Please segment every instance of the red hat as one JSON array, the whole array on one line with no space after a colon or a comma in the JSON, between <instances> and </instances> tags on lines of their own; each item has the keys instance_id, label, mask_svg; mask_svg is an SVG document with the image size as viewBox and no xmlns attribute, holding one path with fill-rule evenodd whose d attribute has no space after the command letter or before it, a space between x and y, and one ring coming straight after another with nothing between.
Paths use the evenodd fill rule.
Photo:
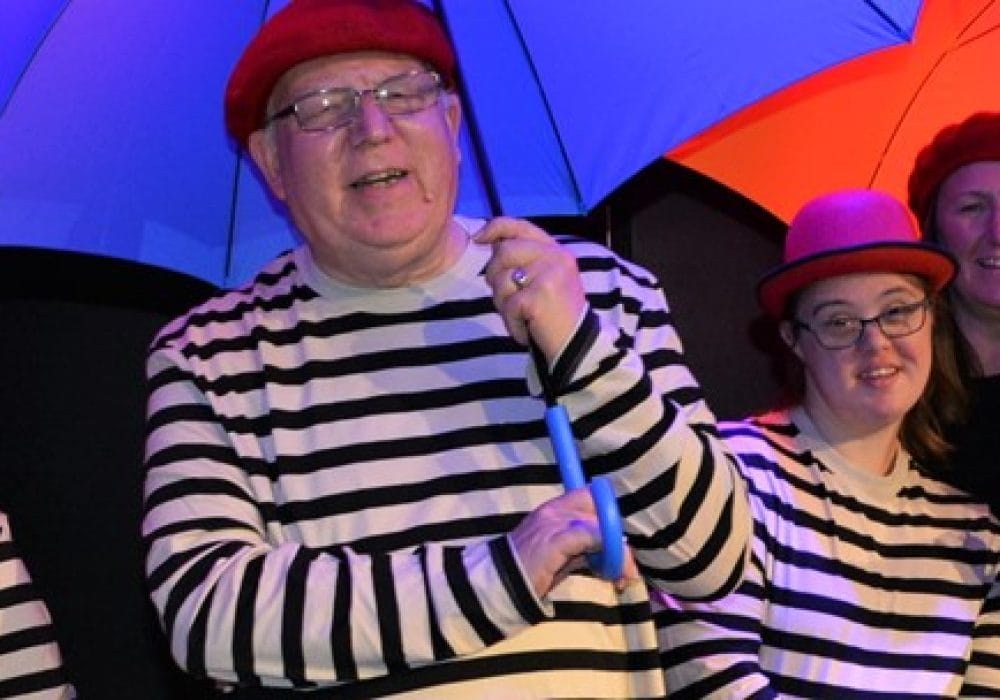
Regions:
<instances>
[{"instance_id":1,"label":"red hat","mask_svg":"<svg viewBox=\"0 0 1000 700\"><path fill-rule=\"evenodd\" d=\"M922 242L913 218L902 203L886 193L870 190L845 190L817 197L803 206L791 221L785 241L783 263L763 276L757 287L758 301L765 312L778 319L785 316L789 297L812 283L836 276L861 272L888 272L918 275L927 280L936 292L953 278L957 265L949 254L930 244Z\"/></svg>"},{"instance_id":2,"label":"red hat","mask_svg":"<svg viewBox=\"0 0 1000 700\"><path fill-rule=\"evenodd\" d=\"M266 104L274 87L284 73L299 63L321 56L362 51L382 51L410 55L433 66L441 75L446 85L454 85L455 59L454 52L442 26L433 12L415 0L291 0L288 5L267 21L245 49L230 77L225 94L225 119L228 130L242 146L246 147L250 134L264 125Z\"/></svg>"},{"instance_id":3,"label":"red hat","mask_svg":"<svg viewBox=\"0 0 1000 700\"><path fill-rule=\"evenodd\" d=\"M961 123L950 125L941 130L930 143L919 152L908 182L908 203L915 216L922 222L926 220L940 184L956 170L965 165L980 161L1000 161L1000 113L981 112L971 116Z\"/></svg>"}]
</instances>

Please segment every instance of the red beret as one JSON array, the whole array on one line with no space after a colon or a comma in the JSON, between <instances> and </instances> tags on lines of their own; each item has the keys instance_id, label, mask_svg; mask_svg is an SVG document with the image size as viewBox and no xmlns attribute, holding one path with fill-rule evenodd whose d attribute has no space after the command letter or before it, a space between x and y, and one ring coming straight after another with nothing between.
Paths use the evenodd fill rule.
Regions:
<instances>
[{"instance_id":1,"label":"red beret","mask_svg":"<svg viewBox=\"0 0 1000 700\"><path fill-rule=\"evenodd\" d=\"M902 202L888 194L873 190L845 190L819 196L808 202L799 210L790 224L784 246L783 263L763 276L757 287L758 301L766 313L780 319L787 315L789 298L814 282L847 274L867 272L891 272L917 275L926 280L934 291L938 291L953 278L956 270L955 262L949 254L923 241L913 219Z\"/></svg>"},{"instance_id":2,"label":"red beret","mask_svg":"<svg viewBox=\"0 0 1000 700\"><path fill-rule=\"evenodd\" d=\"M918 155L908 181L908 206L920 222L926 221L938 189L942 182L956 170L965 165L980 161L1000 161L1000 113L981 112L971 116L961 123L950 125L941 130L928 145L923 148Z\"/></svg>"},{"instance_id":3,"label":"red beret","mask_svg":"<svg viewBox=\"0 0 1000 700\"><path fill-rule=\"evenodd\" d=\"M284 73L299 63L322 56L361 51L381 51L409 55L433 66L441 75L446 85L454 85L455 57L451 44L441 24L433 12L415 0L293 0L264 24L242 54L231 75L226 90L224 107L227 130L246 148L250 134L264 125L266 104L273 89Z\"/></svg>"}]
</instances>

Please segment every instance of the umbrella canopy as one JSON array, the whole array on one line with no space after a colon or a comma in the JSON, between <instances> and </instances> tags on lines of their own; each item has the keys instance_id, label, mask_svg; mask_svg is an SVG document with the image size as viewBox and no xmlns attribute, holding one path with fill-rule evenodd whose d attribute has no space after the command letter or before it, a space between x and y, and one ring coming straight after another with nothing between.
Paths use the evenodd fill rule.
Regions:
<instances>
[{"instance_id":1,"label":"umbrella canopy","mask_svg":"<svg viewBox=\"0 0 1000 700\"><path fill-rule=\"evenodd\" d=\"M184 0L150 4L121 0L37 0L0 5L0 37L17 36L5 46L0 80L0 242L109 255L179 270L223 286L243 281L267 259L294 242L294 235L223 131L220 100L230 68L256 28L285 2L222 3ZM816 71L874 49L903 42L911 35L920 0L812 0L804 7L800 0L706 0L690 3L649 0L539 2L530 0L428 0L446 21L458 52L470 128L462 137L464 161L458 210L465 214L558 215L583 213L664 151L749 103Z\"/></svg>"},{"instance_id":2,"label":"umbrella canopy","mask_svg":"<svg viewBox=\"0 0 1000 700\"><path fill-rule=\"evenodd\" d=\"M978 110L1000 111L1000 85L995 72L1000 52L1000 3L995 0L926 0L912 43L889 48L842 64L749 107L667 153L667 157L707 175L746 196L787 222L803 202L823 192L847 187L873 187L891 192L905 201L907 180L916 154L943 126L960 121Z\"/></svg>"}]
</instances>

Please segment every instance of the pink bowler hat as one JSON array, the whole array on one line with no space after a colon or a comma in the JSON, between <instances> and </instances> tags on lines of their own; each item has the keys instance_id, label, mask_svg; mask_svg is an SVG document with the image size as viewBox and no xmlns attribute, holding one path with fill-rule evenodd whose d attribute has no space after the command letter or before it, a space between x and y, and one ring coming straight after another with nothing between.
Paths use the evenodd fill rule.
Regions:
<instances>
[{"instance_id":1,"label":"pink bowler hat","mask_svg":"<svg viewBox=\"0 0 1000 700\"><path fill-rule=\"evenodd\" d=\"M916 275L927 280L934 291L940 291L954 276L958 266L949 254L933 245L922 241L914 220L904 204L888 194L879 191L858 189L835 192L817 197L804 205L791 221L785 241L783 263L765 274L757 285L758 301L765 312L778 319L785 316L789 298L810 284L828 278L859 272L890 272Z\"/></svg>"}]
</instances>

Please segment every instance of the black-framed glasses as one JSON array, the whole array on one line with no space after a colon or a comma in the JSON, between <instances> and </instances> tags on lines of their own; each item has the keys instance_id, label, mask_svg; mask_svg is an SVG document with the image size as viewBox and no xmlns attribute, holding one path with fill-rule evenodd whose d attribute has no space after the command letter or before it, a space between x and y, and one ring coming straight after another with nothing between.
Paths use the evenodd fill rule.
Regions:
<instances>
[{"instance_id":1,"label":"black-framed glasses","mask_svg":"<svg viewBox=\"0 0 1000 700\"><path fill-rule=\"evenodd\" d=\"M274 113L267 119L267 123L294 115L300 128L305 131L321 131L334 130L352 122L358 114L364 95L371 95L385 113L389 115L402 115L414 113L429 107L437 101L441 92L442 82L438 73L427 70L414 70L409 72L390 77L370 89L360 90L349 87L339 87L317 90L298 97L293 103Z\"/></svg>"},{"instance_id":2,"label":"black-framed glasses","mask_svg":"<svg viewBox=\"0 0 1000 700\"><path fill-rule=\"evenodd\" d=\"M891 305L876 316L865 318L847 316L838 314L826 319L820 319L812 326L798 319L792 319L793 327L809 331L823 347L831 350L848 348L856 344L862 337L867 325L876 324L882 333L889 338L905 337L918 331L926 324L927 311L931 304L929 297L916 302Z\"/></svg>"}]
</instances>

